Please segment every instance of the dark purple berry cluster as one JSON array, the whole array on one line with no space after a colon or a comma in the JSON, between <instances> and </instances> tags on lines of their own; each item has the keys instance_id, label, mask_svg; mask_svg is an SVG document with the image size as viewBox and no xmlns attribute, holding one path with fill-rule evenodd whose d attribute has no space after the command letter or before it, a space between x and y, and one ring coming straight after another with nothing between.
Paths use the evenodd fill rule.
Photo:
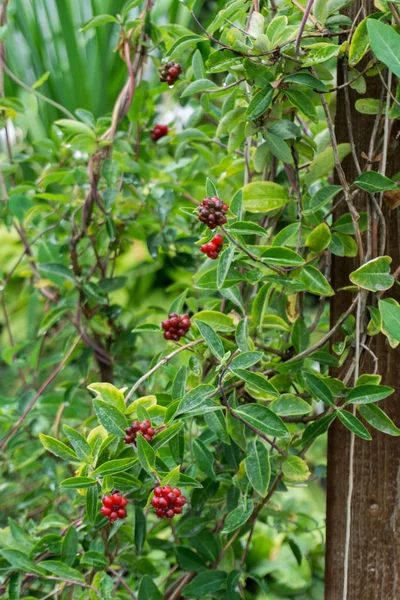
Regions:
<instances>
[{"instance_id":1,"label":"dark purple berry cluster","mask_svg":"<svg viewBox=\"0 0 400 600\"><path fill-rule=\"evenodd\" d=\"M181 316L175 313L171 313L168 319L162 322L162 327L164 330L164 338L167 340L171 340L178 341L182 337L186 335L191 325L190 319L188 313Z\"/></svg>"},{"instance_id":2,"label":"dark purple berry cluster","mask_svg":"<svg viewBox=\"0 0 400 600\"><path fill-rule=\"evenodd\" d=\"M172 61L159 68L160 74L160 81L166 83L171 86L178 80L180 75L182 72L182 68L180 64Z\"/></svg>"},{"instance_id":3,"label":"dark purple berry cluster","mask_svg":"<svg viewBox=\"0 0 400 600\"><path fill-rule=\"evenodd\" d=\"M169 131L168 125L156 124L152 130L151 130L150 134L153 141L157 141L161 138L167 135Z\"/></svg>"},{"instance_id":4,"label":"dark purple berry cluster","mask_svg":"<svg viewBox=\"0 0 400 600\"><path fill-rule=\"evenodd\" d=\"M151 501L152 506L156 509L155 512L157 517L171 519L177 514L181 514L183 506L187 503L186 498L181 493L180 489L176 488L172 488L168 485L161 487L156 487L154 490L154 495Z\"/></svg>"},{"instance_id":5,"label":"dark purple berry cluster","mask_svg":"<svg viewBox=\"0 0 400 600\"><path fill-rule=\"evenodd\" d=\"M208 256L209 258L214 260L217 259L223 245L223 237L220 235L216 235L211 241L201 246L200 250Z\"/></svg>"},{"instance_id":6,"label":"dark purple berry cluster","mask_svg":"<svg viewBox=\"0 0 400 600\"><path fill-rule=\"evenodd\" d=\"M146 420L141 423L137 421L133 421L131 426L125 429L126 434L127 434L124 438L124 442L127 444L131 444L136 442L136 438L138 434L143 436L149 444L155 434L155 430L151 426L150 420Z\"/></svg>"},{"instance_id":7,"label":"dark purple berry cluster","mask_svg":"<svg viewBox=\"0 0 400 600\"><path fill-rule=\"evenodd\" d=\"M228 205L224 203L217 197L206 197L200 204L198 208L199 212L198 219L203 223L207 225L210 229L214 229L218 226L222 226L227 222L226 213L228 210Z\"/></svg>"}]
</instances>

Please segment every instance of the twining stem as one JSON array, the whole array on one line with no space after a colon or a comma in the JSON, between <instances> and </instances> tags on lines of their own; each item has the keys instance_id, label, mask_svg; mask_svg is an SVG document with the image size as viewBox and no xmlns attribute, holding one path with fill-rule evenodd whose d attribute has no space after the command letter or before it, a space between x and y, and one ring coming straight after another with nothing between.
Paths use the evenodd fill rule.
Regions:
<instances>
[{"instance_id":1,"label":"twining stem","mask_svg":"<svg viewBox=\"0 0 400 600\"><path fill-rule=\"evenodd\" d=\"M128 393L126 397L127 402L145 380L146 381L153 374L163 366L164 366L177 355L181 352L188 349L193 347L203 342L203 339L199 339L191 342L183 346L181 346L168 355L162 359L151 369L138 380L132 387Z\"/></svg>"}]
</instances>

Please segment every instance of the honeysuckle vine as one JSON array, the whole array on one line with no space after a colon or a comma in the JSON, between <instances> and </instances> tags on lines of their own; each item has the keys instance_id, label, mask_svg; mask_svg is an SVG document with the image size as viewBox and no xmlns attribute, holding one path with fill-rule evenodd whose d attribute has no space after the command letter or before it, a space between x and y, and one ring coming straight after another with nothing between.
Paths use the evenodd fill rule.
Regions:
<instances>
[{"instance_id":1,"label":"honeysuckle vine","mask_svg":"<svg viewBox=\"0 0 400 600\"><path fill-rule=\"evenodd\" d=\"M321 445L334 420L367 443L377 430L398 437L400 430L378 405L391 394L372 344L374 335L385 335L390 349L400 343L400 306L395 293L400 267L387 255L386 206L396 210L400 202L399 176L390 167L390 148L396 145L395 123L399 118L400 39L398 6L379 1L375 12L367 15L362 4L354 22L341 12L347 1L218 2L211 8L200 2L119 2L75 27L70 15L72 0L57 5L57 22L65 27L66 48L54 39L55 56L76 56L68 66L95 95L102 78L84 69L95 53L109 85L120 84L106 113L96 114L76 101L80 89L65 94L65 105L51 95L58 74L51 70L35 82L16 71L17 40L24 36L13 1L3 2L1 14L0 92L2 166L0 174L2 232L8 245L2 270L4 406L0 415L0 444L9 522L0 532L0 590L12 600L42 593L45 597L155 600L189 598L317 597L321 591L323 548L323 508L304 509L319 493L326 466ZM375 116L368 149L357 146L349 87L360 95L354 109ZM335 94L344 89L349 142L339 144L335 127ZM335 288L331 258L357 261L345 290ZM353 297L343 314L330 320L330 301L347 290ZM366 96L372 77L383 82L380 99ZM40 133L24 116L36 102ZM350 181L342 161L354 161L356 178ZM349 524L353 496L349 493L345 518ZM60 112L45 129L50 109ZM365 373L366 357L373 361L373 373ZM348 564L350 526L343 558ZM358 210L360 198L366 198L367 211Z\"/></svg>"}]
</instances>

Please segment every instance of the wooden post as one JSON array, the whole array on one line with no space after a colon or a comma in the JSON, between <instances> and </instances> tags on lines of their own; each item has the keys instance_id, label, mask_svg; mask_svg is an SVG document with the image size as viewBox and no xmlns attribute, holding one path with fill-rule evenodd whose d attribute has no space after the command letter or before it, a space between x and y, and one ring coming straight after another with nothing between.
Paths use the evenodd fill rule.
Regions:
<instances>
[{"instance_id":1,"label":"wooden post","mask_svg":"<svg viewBox=\"0 0 400 600\"><path fill-rule=\"evenodd\" d=\"M352 436L337 420L328 432L327 527L325 600L394 600L400 598L400 439L371 429L373 440L368 442ZM363 170L367 164L360 154L367 153L376 116L359 114L353 105L361 96L349 88L351 108L349 116L346 111L344 90L339 90L337 98L336 131L339 143L349 142L348 118L351 118L357 157ZM378 366L383 384L394 387L397 393L378 404L400 427L400 351L391 349L384 335L373 337L371 348L378 358ZM387 228L386 254L392 257L393 272L400 264L400 207L393 210L383 207ZM358 267L357 260L333 257L332 272L334 290L350 284L349 273ZM398 121L391 126L387 170L388 177L400 171L400 143ZM332 324L347 309L353 295L339 291L332 299ZM379 99L384 91L380 78L366 76L367 90L363 97ZM376 12L372 1L356 0L346 13L354 20L362 5L366 6L367 14ZM349 155L343 164L349 183L357 177L353 158ZM366 211L370 201L367 194L358 195L356 204L359 211ZM361 372L373 373L374 361L366 355L361 364ZM383 118L379 124L377 155L382 151ZM384 295L400 299L400 288L396 285ZM344 83L343 64L339 64L338 84ZM348 210L342 204L336 211L335 219ZM378 170L380 162L374 162L372 168ZM377 255L377 244L372 251Z\"/></svg>"}]
</instances>

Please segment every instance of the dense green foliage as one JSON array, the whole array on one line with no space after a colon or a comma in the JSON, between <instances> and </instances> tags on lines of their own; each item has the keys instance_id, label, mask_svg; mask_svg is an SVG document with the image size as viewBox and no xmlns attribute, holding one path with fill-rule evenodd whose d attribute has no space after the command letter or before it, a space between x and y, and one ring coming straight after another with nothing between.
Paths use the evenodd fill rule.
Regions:
<instances>
[{"instance_id":1,"label":"dense green foliage","mask_svg":"<svg viewBox=\"0 0 400 600\"><path fill-rule=\"evenodd\" d=\"M400 431L376 404L393 392L377 374L358 375L358 364L371 336L383 332L393 348L400 343L400 305L381 293L397 284L389 256L373 254L368 213L356 213L354 197L367 191L378 217L383 198L395 205L399 200L398 178L385 177L386 155L375 170L375 156L387 142L388 123L399 117L400 37L386 2L379 1L376 13L355 24L338 12L347 1L315 0L310 20L304 17L305 7L290 0L218 3L136 0L128 2L60 0L2 2L1 117L1 393L0 428L2 511L0 537L0 589L7 598L137 598L141 600L196 598L275 600L279 598L318 599L323 597L324 434L335 419L368 443L374 428L396 437ZM357 111L376 114L377 132L355 181L348 182L339 163L350 154L360 161L350 143L337 145L333 126L337 59L347 61L348 84L360 91ZM329 325L329 299L339 292L331 287L331 257L359 257L359 266L349 278L355 299L337 323ZM173 521L157 519L150 501L157 482L180 487L189 503ZM227 224L213 232L199 222L197 205L206 197L219 197L228 205ZM115 490L128 497L127 518L110 525L100 513L101 497ZM181 341L165 341L160 324L171 312L191 314L191 329ZM133 445L124 444L124 430L134 419L151 421L157 435L149 442L139 435ZM182 64L183 72L173 87L161 82L157 69L170 60ZM365 96L366 77L381 77L386 90L385 103ZM199 248L217 233L225 238L217 260L207 259ZM156 142L150 138L155 123L169 124L169 133ZM332 208L343 201L349 212L335 221ZM370 320L366 335L359 332L368 307ZM341 377L329 376L329 369L340 367Z\"/></svg>"}]
</instances>

